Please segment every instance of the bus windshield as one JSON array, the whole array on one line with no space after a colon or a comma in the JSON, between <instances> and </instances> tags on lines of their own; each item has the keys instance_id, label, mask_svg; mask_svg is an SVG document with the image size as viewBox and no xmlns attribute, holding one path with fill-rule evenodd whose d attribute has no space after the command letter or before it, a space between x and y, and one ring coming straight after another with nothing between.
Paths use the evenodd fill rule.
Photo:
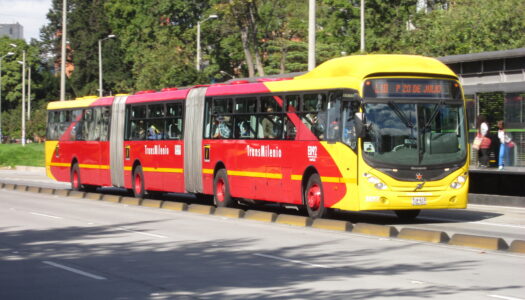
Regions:
<instances>
[{"instance_id":1,"label":"bus windshield","mask_svg":"<svg viewBox=\"0 0 525 300\"><path fill-rule=\"evenodd\" d=\"M430 166L435 165L445 166L463 162L467 157L463 106L459 103L450 104L443 101L428 103L418 103L412 100L404 103L400 100L381 103L365 103L366 120L369 125L367 136L363 139L362 148L364 157L376 167Z\"/></svg>"}]
</instances>

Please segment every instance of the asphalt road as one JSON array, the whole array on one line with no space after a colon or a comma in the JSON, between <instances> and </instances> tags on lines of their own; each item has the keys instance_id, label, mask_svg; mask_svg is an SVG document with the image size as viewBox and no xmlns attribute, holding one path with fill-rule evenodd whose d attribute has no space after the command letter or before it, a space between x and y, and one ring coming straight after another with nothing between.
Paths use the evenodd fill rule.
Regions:
<instances>
[{"instance_id":1,"label":"asphalt road","mask_svg":"<svg viewBox=\"0 0 525 300\"><path fill-rule=\"evenodd\" d=\"M399 220L392 211L354 212L337 213L331 218L358 223L369 223L385 225L393 225L399 229L407 227L443 231L450 235L457 233L503 238L509 244L515 240L525 240L525 208L469 204L467 209L461 210L424 210L416 220L408 222ZM8 183L23 184L42 187L59 188L70 188L70 183L57 182L47 178L43 172L31 172L8 170L0 170L0 181ZM283 208L270 205L256 207L256 209L274 211L279 213L298 214L296 210ZM195 202L194 198L190 196L169 195L161 199L172 199L176 201ZM113 189L98 190L106 193L121 193L123 192ZM210 205L212 203L202 203Z\"/></svg>"},{"instance_id":2,"label":"asphalt road","mask_svg":"<svg viewBox=\"0 0 525 300\"><path fill-rule=\"evenodd\" d=\"M525 255L392 239L237 219L233 219L81 199L39 194L0 190L0 299L387 299L525 299L525 277L521 276L525 267Z\"/></svg>"}]
</instances>

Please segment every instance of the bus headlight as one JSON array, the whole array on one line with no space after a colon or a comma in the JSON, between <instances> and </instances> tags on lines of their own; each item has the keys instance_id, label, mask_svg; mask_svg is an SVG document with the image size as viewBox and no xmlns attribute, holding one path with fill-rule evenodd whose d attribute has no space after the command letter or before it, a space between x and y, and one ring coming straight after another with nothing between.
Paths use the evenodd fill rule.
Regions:
<instances>
[{"instance_id":1,"label":"bus headlight","mask_svg":"<svg viewBox=\"0 0 525 300\"><path fill-rule=\"evenodd\" d=\"M387 185L383 183L380 179L368 173L363 173L364 177L366 177L367 181L373 184L375 188L379 190L383 190L387 189Z\"/></svg>"},{"instance_id":2,"label":"bus headlight","mask_svg":"<svg viewBox=\"0 0 525 300\"><path fill-rule=\"evenodd\" d=\"M454 189L457 189L461 188L466 181L467 179L466 175L460 175L451 183L450 187Z\"/></svg>"}]
</instances>

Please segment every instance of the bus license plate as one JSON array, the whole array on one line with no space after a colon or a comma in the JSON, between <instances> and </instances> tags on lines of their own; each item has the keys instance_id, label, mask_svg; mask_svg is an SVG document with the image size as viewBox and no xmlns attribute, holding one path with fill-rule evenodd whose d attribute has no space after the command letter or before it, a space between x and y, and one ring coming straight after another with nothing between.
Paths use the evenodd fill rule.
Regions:
<instances>
[{"instance_id":1,"label":"bus license plate","mask_svg":"<svg viewBox=\"0 0 525 300\"><path fill-rule=\"evenodd\" d=\"M412 200L412 205L415 206L426 205L426 197L413 197Z\"/></svg>"}]
</instances>

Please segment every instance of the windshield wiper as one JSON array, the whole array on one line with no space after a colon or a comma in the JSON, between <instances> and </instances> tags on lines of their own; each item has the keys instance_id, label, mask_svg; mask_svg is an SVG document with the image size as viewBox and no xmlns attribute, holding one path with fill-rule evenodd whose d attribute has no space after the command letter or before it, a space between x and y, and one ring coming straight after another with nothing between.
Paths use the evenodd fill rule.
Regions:
<instances>
[{"instance_id":1,"label":"windshield wiper","mask_svg":"<svg viewBox=\"0 0 525 300\"><path fill-rule=\"evenodd\" d=\"M388 105L405 124L408 127L412 129L414 128L414 125L399 108L394 102L390 101L389 100Z\"/></svg>"},{"instance_id":2,"label":"windshield wiper","mask_svg":"<svg viewBox=\"0 0 525 300\"><path fill-rule=\"evenodd\" d=\"M424 128L422 129L426 131L426 129L430 127L431 124L437 116L439 112L439 108L443 105L444 105L444 100L441 100L435 107L430 118L429 119L425 124Z\"/></svg>"}]
</instances>

